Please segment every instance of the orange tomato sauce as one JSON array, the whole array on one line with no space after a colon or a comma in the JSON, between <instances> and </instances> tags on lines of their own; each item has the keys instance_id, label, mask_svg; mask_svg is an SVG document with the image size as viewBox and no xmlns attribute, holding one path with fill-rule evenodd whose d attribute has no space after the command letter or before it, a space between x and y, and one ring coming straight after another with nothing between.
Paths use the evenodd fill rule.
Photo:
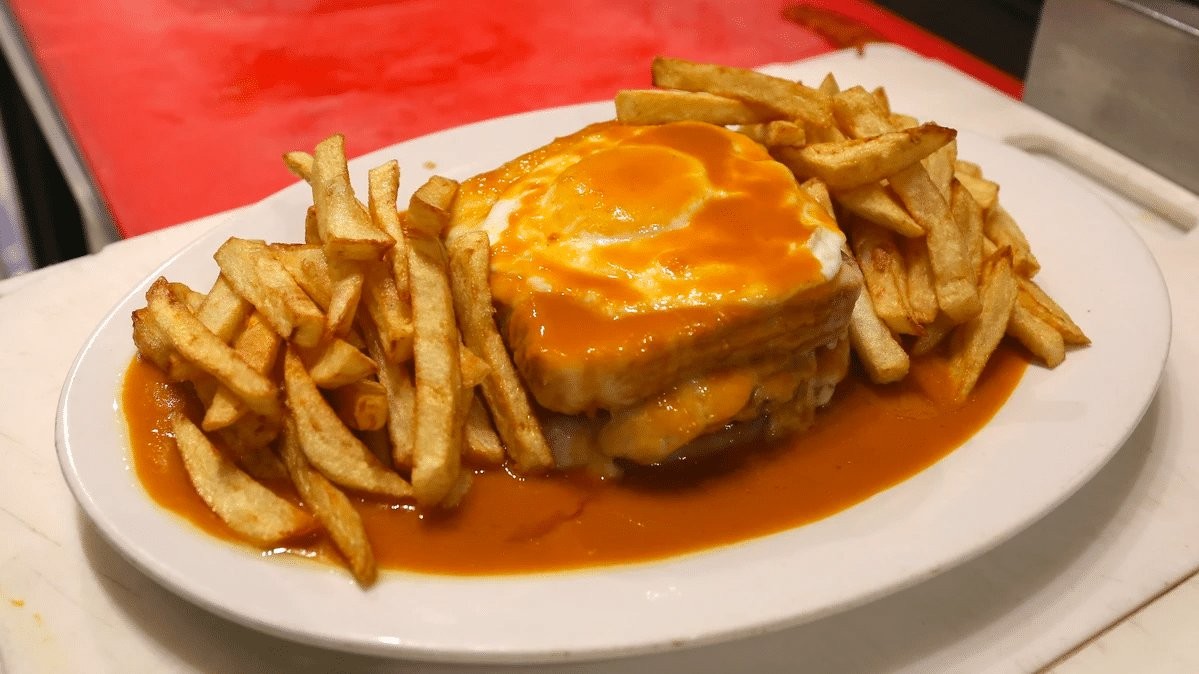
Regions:
<instances>
[{"instance_id":1,"label":"orange tomato sauce","mask_svg":"<svg viewBox=\"0 0 1199 674\"><path fill-rule=\"evenodd\" d=\"M945 361L933 356L915 361L910 376L898 384L876 387L855 371L843 382L810 431L782 442L744 447L702 460L663 467L631 469L619 480L596 480L579 472L518 479L502 469L478 470L472 488L456 511L423 515L411 504L382 503L363 497L355 498L380 567L456 575L503 574L559 570L652 560L730 544L796 527L834 514L916 474L961 445L994 415L1018 384L1028 362L1022 351L1004 342L992 358L967 403L951 404ZM237 536L208 509L192 488L170 434L168 417L172 410L197 403L187 387L170 383L156 367L135 357L124 379L121 409L127 424L135 471L152 500L210 534L233 541ZM333 554L329 542L319 537L298 542L282 551L317 557ZM288 485L271 485L290 498L296 497Z\"/></svg>"}]
</instances>

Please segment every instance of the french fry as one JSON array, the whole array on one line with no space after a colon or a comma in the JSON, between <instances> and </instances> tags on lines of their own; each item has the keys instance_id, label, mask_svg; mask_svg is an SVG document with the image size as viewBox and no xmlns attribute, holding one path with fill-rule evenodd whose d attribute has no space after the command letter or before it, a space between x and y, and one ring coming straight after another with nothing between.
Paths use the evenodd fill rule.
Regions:
<instances>
[{"instance_id":1,"label":"french fry","mask_svg":"<svg viewBox=\"0 0 1199 674\"><path fill-rule=\"evenodd\" d=\"M921 238L901 238L899 244L906 264L908 300L913 320L922 325L930 323L937 317L938 306L934 287L928 248L925 240Z\"/></svg>"},{"instance_id":2,"label":"french fry","mask_svg":"<svg viewBox=\"0 0 1199 674\"><path fill-rule=\"evenodd\" d=\"M956 328L957 324L942 312L930 323L923 326L924 332L913 342L910 351L913 356L921 356L931 352L939 346Z\"/></svg>"},{"instance_id":3,"label":"french fry","mask_svg":"<svg viewBox=\"0 0 1199 674\"><path fill-rule=\"evenodd\" d=\"M330 281L328 311L326 323L326 334L338 337L344 337L350 329L363 295L366 281L366 271L362 262L329 257L325 251L327 275Z\"/></svg>"},{"instance_id":4,"label":"french fry","mask_svg":"<svg viewBox=\"0 0 1199 674\"><path fill-rule=\"evenodd\" d=\"M955 176L971 193L977 203L986 212L993 208L997 202L999 185L982 177L962 172L955 172Z\"/></svg>"},{"instance_id":5,"label":"french fry","mask_svg":"<svg viewBox=\"0 0 1199 674\"><path fill-rule=\"evenodd\" d=\"M949 205L941 195L922 166L916 165L903 170L889 178L892 186L915 220L925 228L938 303L941 309L953 320L963 322L977 315L980 309L980 303L971 268L963 248L962 233L952 218Z\"/></svg>"},{"instance_id":6,"label":"french fry","mask_svg":"<svg viewBox=\"0 0 1199 674\"><path fill-rule=\"evenodd\" d=\"M230 286L258 310L274 330L281 336L304 346L314 346L320 342L324 331L325 317L262 241L230 238L217 251L214 256Z\"/></svg>"},{"instance_id":7,"label":"french fry","mask_svg":"<svg viewBox=\"0 0 1199 674\"><path fill-rule=\"evenodd\" d=\"M539 421L532 411L528 396L495 324L490 289L488 282L490 270L490 246L485 232L475 230L449 240L452 287L455 300L454 304L467 346L490 366L492 372L483 381L481 388L496 428L516 466L522 472L540 471L553 467L553 457L547 444Z\"/></svg>"},{"instance_id":8,"label":"french fry","mask_svg":"<svg viewBox=\"0 0 1199 674\"><path fill-rule=\"evenodd\" d=\"M1021 276L1017 281L1019 286L1018 302L1041 320L1053 326L1062 336L1067 345L1084 346L1090 344L1091 340L1071 318L1068 313L1033 281Z\"/></svg>"},{"instance_id":9,"label":"french fry","mask_svg":"<svg viewBox=\"0 0 1199 674\"><path fill-rule=\"evenodd\" d=\"M392 462L397 466L411 467L413 454L413 426L415 410L415 391L411 369L405 364L399 364L387 358L373 329L367 339L367 345L371 355L378 368L378 377L386 392L388 405L388 417L387 430L391 447L390 451Z\"/></svg>"},{"instance_id":10,"label":"french fry","mask_svg":"<svg viewBox=\"0 0 1199 674\"><path fill-rule=\"evenodd\" d=\"M283 156L284 162L289 171L306 182L311 183L314 164L313 156L303 151L288 151Z\"/></svg>"},{"instance_id":11,"label":"french fry","mask_svg":"<svg viewBox=\"0 0 1199 674\"><path fill-rule=\"evenodd\" d=\"M184 305L172 295L165 280L160 277L147 292L149 316L162 330L174 349L196 367L210 374L232 391L253 410L268 417L279 416L280 410L276 387L268 378L256 371L239 356L234 349L222 341L202 324Z\"/></svg>"},{"instance_id":12,"label":"french fry","mask_svg":"<svg viewBox=\"0 0 1199 674\"><path fill-rule=\"evenodd\" d=\"M994 242L999 247L1007 246L1011 248L1013 257L1013 265L1016 273L1025 278L1032 278L1040 270L1040 264L1032 252L1026 237L1015 221L1001 205L997 203L987 211L983 226L986 236Z\"/></svg>"},{"instance_id":13,"label":"french fry","mask_svg":"<svg viewBox=\"0 0 1199 674\"><path fill-rule=\"evenodd\" d=\"M409 277L412 288L414 335L413 349L415 394L413 434L412 481L417 500L424 506L433 506L442 502L456 483L460 470L464 418L460 411L463 395L458 351L460 342L447 273L446 252L441 240L458 185L447 179L435 177L418 189L411 199L408 213L409 255Z\"/></svg>"},{"instance_id":14,"label":"french fry","mask_svg":"<svg viewBox=\"0 0 1199 674\"><path fill-rule=\"evenodd\" d=\"M959 159L955 161L955 176L963 173L973 177L982 178L982 173L981 168L978 164Z\"/></svg>"},{"instance_id":15,"label":"french fry","mask_svg":"<svg viewBox=\"0 0 1199 674\"><path fill-rule=\"evenodd\" d=\"M889 98L884 87L880 86L872 90L871 93L882 110L888 117L892 114Z\"/></svg>"},{"instance_id":16,"label":"french fry","mask_svg":"<svg viewBox=\"0 0 1199 674\"><path fill-rule=\"evenodd\" d=\"M905 237L923 237L925 231L909 214L890 188L880 183L871 183L854 189L840 191L835 194L837 202L848 211L856 214L867 220L897 233Z\"/></svg>"},{"instance_id":17,"label":"french fry","mask_svg":"<svg viewBox=\"0 0 1199 674\"><path fill-rule=\"evenodd\" d=\"M981 301L982 307L978 315L961 325L955 330L950 344L949 359L950 377L955 387L955 398L959 401L964 401L973 389L987 362L1005 333L1017 296L1016 275L1012 272L1011 249L1003 248L984 261L982 277Z\"/></svg>"},{"instance_id":18,"label":"french fry","mask_svg":"<svg viewBox=\"0 0 1199 674\"><path fill-rule=\"evenodd\" d=\"M852 312L849 328L851 345L871 381L880 384L895 382L906 376L910 367L910 360L908 355L875 313L868 292L863 291L859 295Z\"/></svg>"},{"instance_id":19,"label":"french fry","mask_svg":"<svg viewBox=\"0 0 1199 674\"><path fill-rule=\"evenodd\" d=\"M1042 360L1047 367L1054 368L1065 359L1065 344L1061 333L1048 323L1042 320L1026 306L1017 301L1012 311L1007 328L1007 333L1019 341L1034 355Z\"/></svg>"},{"instance_id":20,"label":"french fry","mask_svg":"<svg viewBox=\"0 0 1199 674\"><path fill-rule=\"evenodd\" d=\"M410 283L408 268L408 245L396 206L399 181L399 164L393 160L370 170L368 175L369 185L368 208L373 224L393 238L395 243L385 258L390 267L396 302L393 306L390 302L391 290L387 290L387 301L380 305L387 310L371 313L377 324L382 320L388 323L378 325L385 348L390 358L399 363L411 357L413 335Z\"/></svg>"},{"instance_id":21,"label":"french fry","mask_svg":"<svg viewBox=\"0 0 1199 674\"><path fill-rule=\"evenodd\" d=\"M923 160L925 168L934 184L947 202L951 199L951 186L954 179L954 164L956 160L957 146L955 139L931 154Z\"/></svg>"},{"instance_id":22,"label":"french fry","mask_svg":"<svg viewBox=\"0 0 1199 674\"><path fill-rule=\"evenodd\" d=\"M385 426L388 416L388 406L386 390L382 384L373 380L361 379L345 386L331 390L329 394L329 402L340 419L351 429L362 431L380 430Z\"/></svg>"},{"instance_id":23,"label":"french fry","mask_svg":"<svg viewBox=\"0 0 1199 674\"><path fill-rule=\"evenodd\" d=\"M761 106L754 106L735 99L703 92L678 91L659 89L643 90L622 90L614 97L618 121L628 124L651 125L690 120L720 125L753 124L779 119L784 116Z\"/></svg>"},{"instance_id":24,"label":"french fry","mask_svg":"<svg viewBox=\"0 0 1199 674\"><path fill-rule=\"evenodd\" d=\"M742 125L737 131L748 136L760 144L767 147L784 146L793 146L798 147L806 144L806 134L803 126L790 121L773 121L768 123Z\"/></svg>"},{"instance_id":25,"label":"french fry","mask_svg":"<svg viewBox=\"0 0 1199 674\"><path fill-rule=\"evenodd\" d=\"M505 456L504 447L485 408L477 396L472 395L465 428L466 458L475 464L497 466L503 463Z\"/></svg>"},{"instance_id":26,"label":"french fry","mask_svg":"<svg viewBox=\"0 0 1199 674\"><path fill-rule=\"evenodd\" d=\"M185 284L180 282L169 282L168 287L174 296L182 302L194 313L198 312L204 299L204 294L194 290Z\"/></svg>"},{"instance_id":27,"label":"french fry","mask_svg":"<svg viewBox=\"0 0 1199 674\"><path fill-rule=\"evenodd\" d=\"M902 114L893 114L889 116L889 118L892 127L898 130L914 128L920 124L919 120L913 116Z\"/></svg>"},{"instance_id":28,"label":"french fry","mask_svg":"<svg viewBox=\"0 0 1199 674\"><path fill-rule=\"evenodd\" d=\"M932 124L926 124L913 129L831 143L815 143L800 149L783 147L776 150L777 158L800 176L806 177L813 176L821 178L832 190L845 190L877 182L913 165L955 137L956 131Z\"/></svg>"},{"instance_id":29,"label":"french fry","mask_svg":"<svg viewBox=\"0 0 1199 674\"><path fill-rule=\"evenodd\" d=\"M652 65L653 85L664 88L709 93L736 99L768 108L788 119L811 121L821 125L831 125L828 96L821 91L793 82L744 69L691 62L676 58L656 57Z\"/></svg>"},{"instance_id":30,"label":"french fry","mask_svg":"<svg viewBox=\"0 0 1199 674\"><path fill-rule=\"evenodd\" d=\"M889 122L889 115L876 97L859 85L840 92L831 98L831 109L839 127L851 138L867 138L895 131L896 127Z\"/></svg>"},{"instance_id":31,"label":"french fry","mask_svg":"<svg viewBox=\"0 0 1199 674\"><path fill-rule=\"evenodd\" d=\"M348 385L376 373L376 366L373 360L364 354L360 350L344 340L334 338L317 347L310 349L297 346L297 351L311 377L320 388L333 389Z\"/></svg>"},{"instance_id":32,"label":"french fry","mask_svg":"<svg viewBox=\"0 0 1199 674\"><path fill-rule=\"evenodd\" d=\"M223 342L230 343L253 311L252 305L235 291L223 275L219 275L195 313L198 319Z\"/></svg>"},{"instance_id":33,"label":"french fry","mask_svg":"<svg viewBox=\"0 0 1199 674\"><path fill-rule=\"evenodd\" d=\"M462 380L463 389L471 389L482 384L491 371L491 367L468 347L459 348L460 360L460 368Z\"/></svg>"},{"instance_id":34,"label":"french fry","mask_svg":"<svg viewBox=\"0 0 1199 674\"><path fill-rule=\"evenodd\" d=\"M294 349L289 348L284 357L284 382L290 416L295 422L300 445L305 455L312 465L330 480L346 488L397 498L405 498L413 495L413 489L406 481L379 461L341 421L323 397Z\"/></svg>"},{"instance_id":35,"label":"french fry","mask_svg":"<svg viewBox=\"0 0 1199 674\"><path fill-rule=\"evenodd\" d=\"M174 349L169 338L161 328L153 320L147 307L132 311L133 341L141 357L148 360L161 370L169 373L171 365L171 359Z\"/></svg>"},{"instance_id":36,"label":"french fry","mask_svg":"<svg viewBox=\"0 0 1199 674\"><path fill-rule=\"evenodd\" d=\"M199 495L218 517L239 535L260 546L269 547L308 532L313 528L313 521L304 511L278 496L248 476L217 450L204 434L183 414L176 413L171 419L174 436L188 476Z\"/></svg>"},{"instance_id":37,"label":"french fry","mask_svg":"<svg viewBox=\"0 0 1199 674\"><path fill-rule=\"evenodd\" d=\"M373 226L365 209L355 198L349 179L343 137L339 134L321 141L314 150L311 183L319 231L327 255L331 258L350 260L379 260L394 243L390 236Z\"/></svg>"},{"instance_id":38,"label":"french fry","mask_svg":"<svg viewBox=\"0 0 1199 674\"><path fill-rule=\"evenodd\" d=\"M295 421L287 418L280 449L286 470L303 502L310 508L317 521L325 528L337 549L344 555L356 580L364 587L372 585L377 577L377 569L373 552L360 516L347 496L320 473L312 468L300 447L299 434Z\"/></svg>"},{"instance_id":39,"label":"french fry","mask_svg":"<svg viewBox=\"0 0 1199 674\"><path fill-rule=\"evenodd\" d=\"M269 449L278 436L280 419L271 419L255 414L247 414L233 424L210 434L210 436L217 439L239 463L245 458Z\"/></svg>"},{"instance_id":40,"label":"french fry","mask_svg":"<svg viewBox=\"0 0 1199 674\"><path fill-rule=\"evenodd\" d=\"M829 72L825 76L817 88L821 92L830 97L836 94L840 91L840 87L833 73Z\"/></svg>"},{"instance_id":41,"label":"french fry","mask_svg":"<svg viewBox=\"0 0 1199 674\"><path fill-rule=\"evenodd\" d=\"M895 333L920 335L920 328L914 320L908 300L907 275L904 259L892 232L859 218L846 223L850 233L851 244L871 298L875 314Z\"/></svg>"},{"instance_id":42,"label":"french fry","mask_svg":"<svg viewBox=\"0 0 1199 674\"><path fill-rule=\"evenodd\" d=\"M391 266L382 261L371 263L367 267L367 283L363 298L363 303L379 333L379 338L388 358L398 362L406 360L412 355L413 329L410 304L402 299L398 291Z\"/></svg>"},{"instance_id":43,"label":"french fry","mask_svg":"<svg viewBox=\"0 0 1199 674\"><path fill-rule=\"evenodd\" d=\"M984 254L984 228L982 211L970 192L955 178L951 185L951 213L961 233L963 252L966 257L969 268L971 281L977 284L981 271Z\"/></svg>"},{"instance_id":44,"label":"french fry","mask_svg":"<svg viewBox=\"0 0 1199 674\"><path fill-rule=\"evenodd\" d=\"M266 323L259 314L252 314L248 320L245 327L234 343L234 348L244 361L261 374L268 376L277 360L282 340ZM232 391L222 385L215 393L212 403L207 407L201 427L205 431L214 431L231 425L243 416L248 408Z\"/></svg>"}]
</instances>

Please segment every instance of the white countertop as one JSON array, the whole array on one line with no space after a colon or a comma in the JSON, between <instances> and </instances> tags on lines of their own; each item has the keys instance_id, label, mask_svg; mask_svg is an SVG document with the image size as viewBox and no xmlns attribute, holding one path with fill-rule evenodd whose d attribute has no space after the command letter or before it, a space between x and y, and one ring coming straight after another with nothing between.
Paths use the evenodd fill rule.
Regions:
<instances>
[{"instance_id":1,"label":"white countertop","mask_svg":"<svg viewBox=\"0 0 1199 674\"><path fill-rule=\"evenodd\" d=\"M910 589L817 622L766 636L647 658L558 668L581 672L644 670L665 671L1029 671L1052 665L1061 672L1199 671L1199 645L1190 637L1199 626L1199 579L1179 584L1199 568L1199 457L1193 453L1199 422L1183 401L1199 400L1199 240L1099 185L1091 185L1130 222L1156 256L1171 293L1174 316L1173 345L1161 389L1141 424L1122 450L1091 482L1047 517L986 555ZM113 245L91 256L0 283L0 367L5 383L0 389L0 670L5 672L326 670L459 671L466 668L399 663L333 653L265 636L208 614L165 591L135 569L97 533L76 506L61 477L54 453L54 412L63 378L87 335L119 297L179 247L225 219L219 215ZM996 121L995 108L1018 105L945 67L892 49L872 49L866 58L835 62L844 81L885 82L894 97L910 84L933 92L951 89L978 98L978 131L1002 137L1012 130L1009 121ZM828 70L828 58L811 67Z\"/></svg>"}]
</instances>

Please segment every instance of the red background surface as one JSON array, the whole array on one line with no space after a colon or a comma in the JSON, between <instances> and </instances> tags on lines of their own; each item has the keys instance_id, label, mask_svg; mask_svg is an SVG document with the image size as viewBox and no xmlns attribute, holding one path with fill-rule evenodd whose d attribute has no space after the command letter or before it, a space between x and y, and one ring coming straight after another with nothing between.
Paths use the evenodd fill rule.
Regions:
<instances>
[{"instance_id":1,"label":"red background surface","mask_svg":"<svg viewBox=\"0 0 1199 674\"><path fill-rule=\"evenodd\" d=\"M846 25L946 62L1015 96L1020 82L863 0L763 0L676 0L667 4L634 0L401 1L354 0L10 0L37 63L123 234L131 236L249 203L295 181L278 160L285 149L308 149L331 132L345 132L351 156L431 132L499 115L611 97L618 88L648 86L650 59L659 54L744 66L803 59L842 47ZM784 8L798 4L835 13L826 35L784 17Z\"/></svg>"}]
</instances>

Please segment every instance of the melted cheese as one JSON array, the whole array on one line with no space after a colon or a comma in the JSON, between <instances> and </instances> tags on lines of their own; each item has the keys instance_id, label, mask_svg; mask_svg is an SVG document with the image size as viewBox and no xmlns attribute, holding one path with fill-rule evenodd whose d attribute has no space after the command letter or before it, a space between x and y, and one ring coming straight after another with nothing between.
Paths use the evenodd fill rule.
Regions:
<instances>
[{"instance_id":1,"label":"melted cheese","mask_svg":"<svg viewBox=\"0 0 1199 674\"><path fill-rule=\"evenodd\" d=\"M569 357L611 349L636 348L635 340L716 320L730 312L782 302L801 291L826 282L839 272L844 237L830 216L800 188L790 171L749 138L710 124L683 122L658 126L634 126L606 123L591 126L463 184L462 200L490 206L472 225L487 229L492 241L492 292L496 301L510 309L515 320L537 321L543 329L522 333L542 343L533 346Z\"/></svg>"}]
</instances>

